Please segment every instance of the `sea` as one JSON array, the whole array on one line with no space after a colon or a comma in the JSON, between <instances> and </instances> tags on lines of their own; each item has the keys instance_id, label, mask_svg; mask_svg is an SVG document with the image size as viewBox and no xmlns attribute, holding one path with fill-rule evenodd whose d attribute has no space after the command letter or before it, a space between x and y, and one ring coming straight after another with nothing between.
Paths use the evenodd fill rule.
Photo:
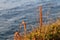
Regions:
<instances>
[{"instance_id":1,"label":"sea","mask_svg":"<svg viewBox=\"0 0 60 40\"><path fill-rule=\"evenodd\" d=\"M59 18L60 18L60 0L1 0L0 3L0 40L13 40L14 34L17 30L18 31L23 35L24 31L24 26L22 25L23 26L19 25L22 24L22 20L24 20L26 23L27 31L30 32L31 32L32 29L37 27L39 24L39 17L40 19L39 12L40 12L39 7L42 6L42 11L43 21L44 23L48 21L50 22L54 21ZM45 15L48 14L48 16ZM47 19L47 17L48 17L48 18ZM50 21L50 19L51 19L51 20ZM21 28L20 29L20 27L21 27Z\"/></svg>"}]
</instances>

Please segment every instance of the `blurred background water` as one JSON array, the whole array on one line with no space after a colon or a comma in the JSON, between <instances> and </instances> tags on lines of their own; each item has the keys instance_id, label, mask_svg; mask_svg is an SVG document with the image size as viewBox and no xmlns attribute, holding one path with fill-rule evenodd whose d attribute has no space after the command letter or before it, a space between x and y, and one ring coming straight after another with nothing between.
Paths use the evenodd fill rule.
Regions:
<instances>
[{"instance_id":1,"label":"blurred background water","mask_svg":"<svg viewBox=\"0 0 60 40\"><path fill-rule=\"evenodd\" d=\"M39 21L39 6L42 5L43 9L43 21L46 21L46 16L45 16L48 10L50 10L49 13L48 18L51 18L55 20L56 18L60 18L60 0L4 0L0 1L0 40L14 40L12 38L14 34L14 32L18 31L19 29L19 23L20 25L23 19L26 23L27 21L27 29L31 30L31 24L34 28L35 27L38 25ZM20 31L23 32L23 25L22 28ZM47 21L48 21L48 20L47 19Z\"/></svg>"}]
</instances>

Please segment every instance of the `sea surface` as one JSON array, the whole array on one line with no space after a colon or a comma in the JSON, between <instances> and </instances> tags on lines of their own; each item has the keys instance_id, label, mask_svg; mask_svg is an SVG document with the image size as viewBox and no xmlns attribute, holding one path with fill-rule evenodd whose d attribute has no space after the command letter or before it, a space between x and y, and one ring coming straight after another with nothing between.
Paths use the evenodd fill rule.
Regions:
<instances>
[{"instance_id":1,"label":"sea surface","mask_svg":"<svg viewBox=\"0 0 60 40\"><path fill-rule=\"evenodd\" d=\"M39 24L38 24L39 23L39 7L42 6L42 11L43 11L43 22L45 22L49 20L52 21L52 20L49 19L53 19L53 20L56 20L57 18L60 18L60 0L2 0L2 1L0 1L0 40L13 40L13 36L14 36L14 34L16 31L20 31L22 34L24 30L23 30L23 25L21 26L22 28L21 29L19 29L19 26L21 23L23 19L27 23L27 31L29 31L32 30L32 27L34 28L34 27L37 27ZM47 20L46 15L48 13L48 20ZM32 27L31 26L32 26Z\"/></svg>"}]
</instances>

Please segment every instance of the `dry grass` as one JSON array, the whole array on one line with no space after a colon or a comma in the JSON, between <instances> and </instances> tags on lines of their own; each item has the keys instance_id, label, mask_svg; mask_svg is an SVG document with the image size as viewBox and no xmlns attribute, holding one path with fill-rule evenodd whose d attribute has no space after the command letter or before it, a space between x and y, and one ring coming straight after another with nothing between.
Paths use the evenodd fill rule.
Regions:
<instances>
[{"instance_id":1,"label":"dry grass","mask_svg":"<svg viewBox=\"0 0 60 40\"><path fill-rule=\"evenodd\" d=\"M39 27L33 30L28 34L27 34L24 36L20 36L21 40L60 40L60 20L55 21L57 22L47 25L43 25L40 29ZM41 28L41 33L40 31ZM24 38L21 38L22 37Z\"/></svg>"},{"instance_id":2,"label":"dry grass","mask_svg":"<svg viewBox=\"0 0 60 40\"><path fill-rule=\"evenodd\" d=\"M60 20L57 20L56 22L49 25L45 25L41 27L41 34L40 32L40 28L37 28L29 34L27 35L26 36L27 40L60 40Z\"/></svg>"}]
</instances>

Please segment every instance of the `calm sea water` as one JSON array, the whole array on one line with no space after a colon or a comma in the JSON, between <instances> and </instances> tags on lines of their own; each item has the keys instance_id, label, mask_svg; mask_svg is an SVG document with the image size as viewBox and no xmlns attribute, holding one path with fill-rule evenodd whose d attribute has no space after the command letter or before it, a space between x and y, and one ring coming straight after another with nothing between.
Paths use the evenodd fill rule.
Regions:
<instances>
[{"instance_id":1,"label":"calm sea water","mask_svg":"<svg viewBox=\"0 0 60 40\"><path fill-rule=\"evenodd\" d=\"M19 24L21 24L22 20L24 20L25 22L27 22L27 29L30 29L28 31L31 30L31 24L34 27L38 25L38 22L39 22L39 6L42 5L43 8L43 21L46 21L46 18L45 15L47 13L48 10L51 10L49 11L49 15L48 18L51 18L55 20L56 18L60 18L60 3L59 3L60 1L59 0L46 0L46 1L45 0L38 0L38 1L33 0L33 1L31 0L30 2L29 0L20 0L20 1L18 0L18 1L14 1L14 0L12 1L13 4L14 2L17 2L16 4L18 3L19 5L15 6L15 4L14 5L15 7L13 7L12 3L9 7L6 7L6 9L4 9L2 8L2 10L0 10L0 40L14 40L12 39L15 31L18 31L19 30ZM23 26L22 26L22 29L20 29L21 32L23 32L24 30L23 30ZM7 2L10 2L10 1L4 2L8 4ZM19 3L20 3L20 4ZM11 5L12 5L12 6ZM19 6L20 5L20 6ZM10 6L11 6L11 7Z\"/></svg>"}]
</instances>

